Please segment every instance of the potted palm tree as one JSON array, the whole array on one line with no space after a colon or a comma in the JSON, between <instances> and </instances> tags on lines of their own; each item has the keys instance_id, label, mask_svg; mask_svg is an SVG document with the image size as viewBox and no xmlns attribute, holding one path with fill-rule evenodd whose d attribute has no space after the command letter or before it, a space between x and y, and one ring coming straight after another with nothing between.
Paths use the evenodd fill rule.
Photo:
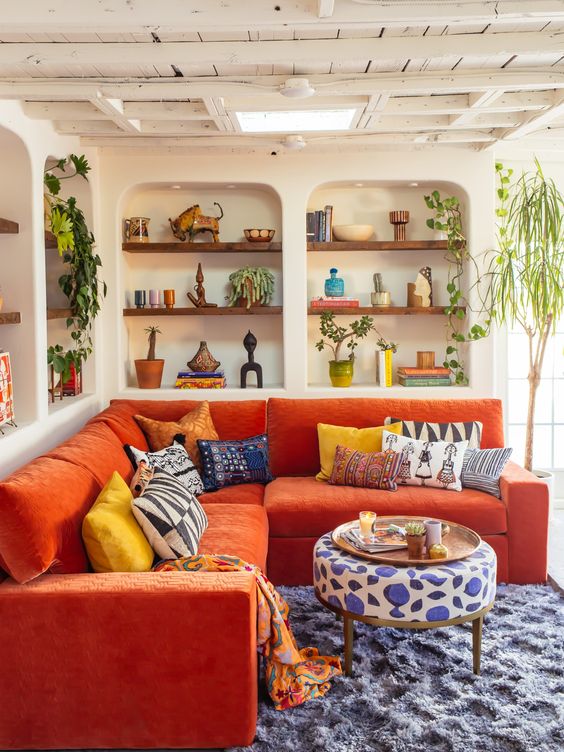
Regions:
<instances>
[{"instance_id":1,"label":"potted palm tree","mask_svg":"<svg viewBox=\"0 0 564 752\"><path fill-rule=\"evenodd\" d=\"M525 332L528 342L528 376L529 388L525 446L525 468L532 471L533 461L536 399L548 342L564 310L564 227L563 218L564 200L554 181L544 176L540 163L535 159L535 170L523 173L517 180L512 181L513 170L504 168L501 163L496 163L496 172L499 182L498 194L499 204L498 208L497 247L486 274L488 279L486 307L498 325L517 325ZM539 477L547 474L537 470Z\"/></svg>"},{"instance_id":2,"label":"potted palm tree","mask_svg":"<svg viewBox=\"0 0 564 752\"><path fill-rule=\"evenodd\" d=\"M148 341L149 345L147 359L135 359L135 366L139 388L160 388L162 379L162 375L164 364L164 359L156 359L156 338L157 334L161 334L161 330L156 326L149 326L144 330L148 335Z\"/></svg>"}]
</instances>

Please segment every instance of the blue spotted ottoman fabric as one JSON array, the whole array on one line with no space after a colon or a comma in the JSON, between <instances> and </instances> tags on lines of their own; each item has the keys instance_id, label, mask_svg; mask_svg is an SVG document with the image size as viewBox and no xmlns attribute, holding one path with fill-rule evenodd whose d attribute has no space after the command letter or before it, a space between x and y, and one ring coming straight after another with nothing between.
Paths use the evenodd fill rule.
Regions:
<instances>
[{"instance_id":1,"label":"blue spotted ottoman fabric","mask_svg":"<svg viewBox=\"0 0 564 752\"><path fill-rule=\"evenodd\" d=\"M314 585L319 596L330 605L357 615L401 622L434 622L467 617L489 605L494 600L496 584L496 555L492 548L484 541L473 554L464 560L442 564L438 561L432 565L404 566L400 567L375 563L348 554L333 543L329 532L317 541L314 551Z\"/></svg>"}]
</instances>

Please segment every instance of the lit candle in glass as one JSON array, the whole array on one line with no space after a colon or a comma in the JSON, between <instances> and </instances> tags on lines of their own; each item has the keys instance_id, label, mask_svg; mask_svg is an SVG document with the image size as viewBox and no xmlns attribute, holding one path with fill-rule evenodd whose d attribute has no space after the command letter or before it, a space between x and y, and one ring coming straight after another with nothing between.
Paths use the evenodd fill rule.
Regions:
<instances>
[{"instance_id":1,"label":"lit candle in glass","mask_svg":"<svg viewBox=\"0 0 564 752\"><path fill-rule=\"evenodd\" d=\"M363 537L368 538L372 537L373 531L373 526L376 520L376 513L369 511L361 511L359 514L359 520L360 532Z\"/></svg>"}]
</instances>

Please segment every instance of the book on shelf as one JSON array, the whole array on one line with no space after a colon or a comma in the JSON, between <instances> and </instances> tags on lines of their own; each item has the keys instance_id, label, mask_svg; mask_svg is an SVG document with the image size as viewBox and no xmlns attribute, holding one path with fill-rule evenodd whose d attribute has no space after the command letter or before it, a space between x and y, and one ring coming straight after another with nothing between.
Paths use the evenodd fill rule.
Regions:
<instances>
[{"instance_id":1,"label":"book on shelf","mask_svg":"<svg viewBox=\"0 0 564 752\"><path fill-rule=\"evenodd\" d=\"M226 384L226 381L224 377L218 377L214 378L177 378L175 384L175 389L205 389L209 388L214 389L218 389L225 388Z\"/></svg>"},{"instance_id":2,"label":"book on shelf","mask_svg":"<svg viewBox=\"0 0 564 752\"><path fill-rule=\"evenodd\" d=\"M393 361L393 350L388 349L386 350L379 350L376 352L377 374L378 385L381 387L391 387L393 380L392 359Z\"/></svg>"},{"instance_id":3,"label":"book on shelf","mask_svg":"<svg viewBox=\"0 0 564 752\"><path fill-rule=\"evenodd\" d=\"M399 376L399 384L406 387L423 387L446 386L451 386L451 382L450 378L408 378Z\"/></svg>"},{"instance_id":4,"label":"book on shelf","mask_svg":"<svg viewBox=\"0 0 564 752\"><path fill-rule=\"evenodd\" d=\"M330 242L332 238L333 210L333 205L326 205L323 210L310 211L306 213L306 238L307 242Z\"/></svg>"},{"instance_id":5,"label":"book on shelf","mask_svg":"<svg viewBox=\"0 0 564 752\"><path fill-rule=\"evenodd\" d=\"M312 299L310 304L312 308L326 308L330 309L335 308L346 308L350 307L353 308L361 306L358 298L342 297L333 297L321 296Z\"/></svg>"},{"instance_id":6,"label":"book on shelf","mask_svg":"<svg viewBox=\"0 0 564 752\"><path fill-rule=\"evenodd\" d=\"M306 242L315 242L315 213L310 211L306 212Z\"/></svg>"},{"instance_id":7,"label":"book on shelf","mask_svg":"<svg viewBox=\"0 0 564 752\"><path fill-rule=\"evenodd\" d=\"M417 377L422 377L426 378L431 377L446 377L450 375L450 369L443 367L427 368L405 367L399 366L397 370L398 375L403 375L410 378Z\"/></svg>"},{"instance_id":8,"label":"book on shelf","mask_svg":"<svg viewBox=\"0 0 564 752\"><path fill-rule=\"evenodd\" d=\"M324 209L325 218L324 235L322 239L326 242L331 242L332 238L333 207L330 205L326 205Z\"/></svg>"},{"instance_id":9,"label":"book on shelf","mask_svg":"<svg viewBox=\"0 0 564 752\"><path fill-rule=\"evenodd\" d=\"M214 378L223 377L224 373L223 369L222 369L211 372L197 371L179 371L176 378Z\"/></svg>"}]
</instances>

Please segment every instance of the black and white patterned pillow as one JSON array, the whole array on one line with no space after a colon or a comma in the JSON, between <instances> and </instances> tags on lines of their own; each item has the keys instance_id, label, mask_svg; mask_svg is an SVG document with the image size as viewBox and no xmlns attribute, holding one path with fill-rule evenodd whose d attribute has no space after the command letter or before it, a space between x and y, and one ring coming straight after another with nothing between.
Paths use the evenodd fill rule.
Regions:
<instances>
[{"instance_id":1,"label":"black and white patterned pillow","mask_svg":"<svg viewBox=\"0 0 564 752\"><path fill-rule=\"evenodd\" d=\"M142 495L133 499L132 506L133 513L155 553L162 559L174 559L197 554L200 539L209 524L204 510L194 495L190 493L180 481L165 471L157 469Z\"/></svg>"},{"instance_id":2,"label":"black and white patterned pillow","mask_svg":"<svg viewBox=\"0 0 564 752\"><path fill-rule=\"evenodd\" d=\"M465 452L461 474L461 481L463 487L479 490L500 498L501 495L499 481L502 472L512 452L512 448L491 448L479 450L470 448Z\"/></svg>"},{"instance_id":3,"label":"black and white patterned pillow","mask_svg":"<svg viewBox=\"0 0 564 752\"><path fill-rule=\"evenodd\" d=\"M420 421L407 421L394 417L386 417L383 424L402 423L401 435L422 441L443 441L449 443L464 441L468 441L469 448L480 449L483 423L476 421L445 423L436 423Z\"/></svg>"},{"instance_id":4,"label":"black and white patterned pillow","mask_svg":"<svg viewBox=\"0 0 564 752\"><path fill-rule=\"evenodd\" d=\"M156 452L145 452L130 445L123 446L135 470L141 461L145 461L149 467L162 469L175 477L195 496L201 495L204 491L203 482L196 468L184 446L175 439L172 445Z\"/></svg>"}]
</instances>

